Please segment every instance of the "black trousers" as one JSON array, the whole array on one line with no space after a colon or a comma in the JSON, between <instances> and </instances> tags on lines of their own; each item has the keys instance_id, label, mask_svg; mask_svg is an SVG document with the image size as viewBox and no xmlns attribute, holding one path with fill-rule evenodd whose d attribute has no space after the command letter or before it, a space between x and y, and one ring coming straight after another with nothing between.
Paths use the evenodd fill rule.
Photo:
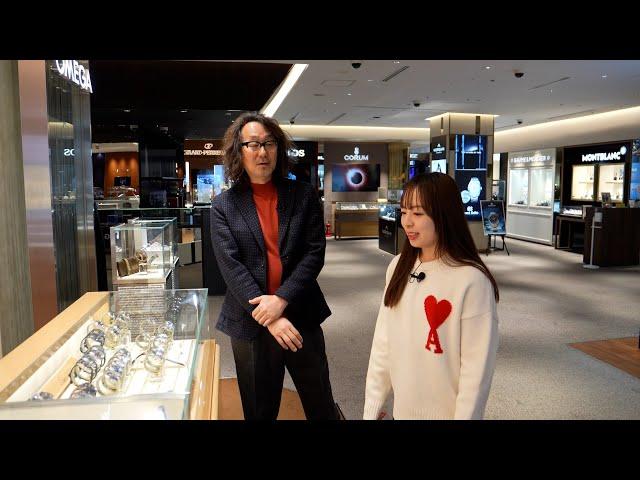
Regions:
<instances>
[{"instance_id":1,"label":"black trousers","mask_svg":"<svg viewBox=\"0 0 640 480\"><path fill-rule=\"evenodd\" d=\"M283 349L271 334L267 328L263 328L258 336L250 341L232 338L231 340L244 416L248 420L276 420L280 408L285 366L289 372L298 392L307 420L334 419L340 418L332 394L323 333L321 326L309 329L298 329L303 339L303 348L295 352Z\"/></svg>"}]
</instances>

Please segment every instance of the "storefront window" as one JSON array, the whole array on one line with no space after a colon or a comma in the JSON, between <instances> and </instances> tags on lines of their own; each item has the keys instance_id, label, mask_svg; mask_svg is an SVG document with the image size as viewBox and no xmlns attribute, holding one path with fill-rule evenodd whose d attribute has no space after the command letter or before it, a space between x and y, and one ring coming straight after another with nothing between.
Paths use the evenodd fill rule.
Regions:
<instances>
[{"instance_id":1,"label":"storefront window","mask_svg":"<svg viewBox=\"0 0 640 480\"><path fill-rule=\"evenodd\" d=\"M603 192L609 193L612 202L622 202L624 197L623 193L624 181L624 163L617 163L615 164L604 164L599 166L599 171L598 192L596 200L601 201Z\"/></svg>"},{"instance_id":2,"label":"storefront window","mask_svg":"<svg viewBox=\"0 0 640 480\"><path fill-rule=\"evenodd\" d=\"M510 171L509 186L509 204L514 205L519 205L528 206L528 169L513 169Z\"/></svg>"},{"instance_id":3,"label":"storefront window","mask_svg":"<svg viewBox=\"0 0 640 480\"><path fill-rule=\"evenodd\" d=\"M554 191L553 177L554 171L550 168L531 168L530 172L531 178L531 183L530 206L551 208Z\"/></svg>"},{"instance_id":4,"label":"storefront window","mask_svg":"<svg viewBox=\"0 0 640 480\"><path fill-rule=\"evenodd\" d=\"M573 165L571 196L571 200L582 200L591 201L593 200L594 182L594 175L595 169L594 165Z\"/></svg>"}]
</instances>

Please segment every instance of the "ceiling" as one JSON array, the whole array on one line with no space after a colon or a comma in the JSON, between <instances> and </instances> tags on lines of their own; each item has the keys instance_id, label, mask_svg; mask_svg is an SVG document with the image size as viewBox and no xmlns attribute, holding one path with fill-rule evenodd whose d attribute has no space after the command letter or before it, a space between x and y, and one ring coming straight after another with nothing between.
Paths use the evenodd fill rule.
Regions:
<instances>
[{"instance_id":1,"label":"ceiling","mask_svg":"<svg viewBox=\"0 0 640 480\"><path fill-rule=\"evenodd\" d=\"M428 128L427 118L447 112L496 114L496 132L514 128L640 105L640 61L616 60L512 60L356 60L362 65L357 69L352 68L352 60L170 61L97 61L90 62L94 93L91 97L93 142L139 141L142 136L155 143L180 144L184 138L219 138L241 111L261 109L283 81L293 63L305 63L309 65L274 116L287 126L292 118L296 128L303 125L342 127L347 126L364 126L414 128ZM520 79L515 76L516 71L523 73Z\"/></svg>"},{"instance_id":2,"label":"ceiling","mask_svg":"<svg viewBox=\"0 0 640 480\"><path fill-rule=\"evenodd\" d=\"M137 141L142 135L150 144L180 144L184 138L219 138L241 111L261 109L286 76L291 66L285 62L273 63L220 62L208 61L114 61L90 60L91 75L94 92L91 97L92 132L93 142Z\"/></svg>"},{"instance_id":3,"label":"ceiling","mask_svg":"<svg viewBox=\"0 0 640 480\"><path fill-rule=\"evenodd\" d=\"M351 60L326 61L322 60L307 61L299 60L285 63L309 63L308 67L275 114L279 122L288 123L293 116L295 125L370 126L397 127L428 127L427 118L447 112L496 114L496 131L640 105L640 61L612 60L547 61L541 60L415 60L359 60L361 67L354 70ZM523 73L520 79L515 76L515 72Z\"/></svg>"}]
</instances>

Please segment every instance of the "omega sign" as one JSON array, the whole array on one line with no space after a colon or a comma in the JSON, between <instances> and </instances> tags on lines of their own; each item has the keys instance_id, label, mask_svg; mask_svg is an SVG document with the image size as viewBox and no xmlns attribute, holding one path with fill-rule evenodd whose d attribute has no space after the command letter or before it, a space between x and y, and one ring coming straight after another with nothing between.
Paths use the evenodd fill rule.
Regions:
<instances>
[{"instance_id":1,"label":"omega sign","mask_svg":"<svg viewBox=\"0 0 640 480\"><path fill-rule=\"evenodd\" d=\"M75 60L56 60L56 66L59 73L64 77L70 80L76 84L82 89L87 91L93 93L89 71L89 70Z\"/></svg>"},{"instance_id":2,"label":"omega sign","mask_svg":"<svg viewBox=\"0 0 640 480\"><path fill-rule=\"evenodd\" d=\"M622 146L619 151L602 153L584 154L582 156L582 162L593 162L615 160L620 160L622 156L627 153L627 148L624 146Z\"/></svg>"},{"instance_id":3,"label":"omega sign","mask_svg":"<svg viewBox=\"0 0 640 480\"><path fill-rule=\"evenodd\" d=\"M359 147L356 146L354 149L354 154L352 155L345 155L344 158L345 161L368 161L370 156L366 155L360 155L360 151Z\"/></svg>"}]
</instances>

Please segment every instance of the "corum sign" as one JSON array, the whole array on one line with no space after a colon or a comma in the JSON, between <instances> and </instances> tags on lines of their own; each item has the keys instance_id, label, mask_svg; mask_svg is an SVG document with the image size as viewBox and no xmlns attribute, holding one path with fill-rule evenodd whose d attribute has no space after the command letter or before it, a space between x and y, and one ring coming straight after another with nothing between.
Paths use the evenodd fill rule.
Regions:
<instances>
[{"instance_id":1,"label":"corum sign","mask_svg":"<svg viewBox=\"0 0 640 480\"><path fill-rule=\"evenodd\" d=\"M85 90L91 93L93 93L89 71L76 60L56 60L56 66L59 73L64 77L79 85L81 89Z\"/></svg>"},{"instance_id":2,"label":"corum sign","mask_svg":"<svg viewBox=\"0 0 640 480\"><path fill-rule=\"evenodd\" d=\"M345 161L368 161L369 159L369 155L362 155L360 154L360 150L358 146L357 145L354 149L354 154L352 155L345 155L344 158Z\"/></svg>"}]
</instances>

